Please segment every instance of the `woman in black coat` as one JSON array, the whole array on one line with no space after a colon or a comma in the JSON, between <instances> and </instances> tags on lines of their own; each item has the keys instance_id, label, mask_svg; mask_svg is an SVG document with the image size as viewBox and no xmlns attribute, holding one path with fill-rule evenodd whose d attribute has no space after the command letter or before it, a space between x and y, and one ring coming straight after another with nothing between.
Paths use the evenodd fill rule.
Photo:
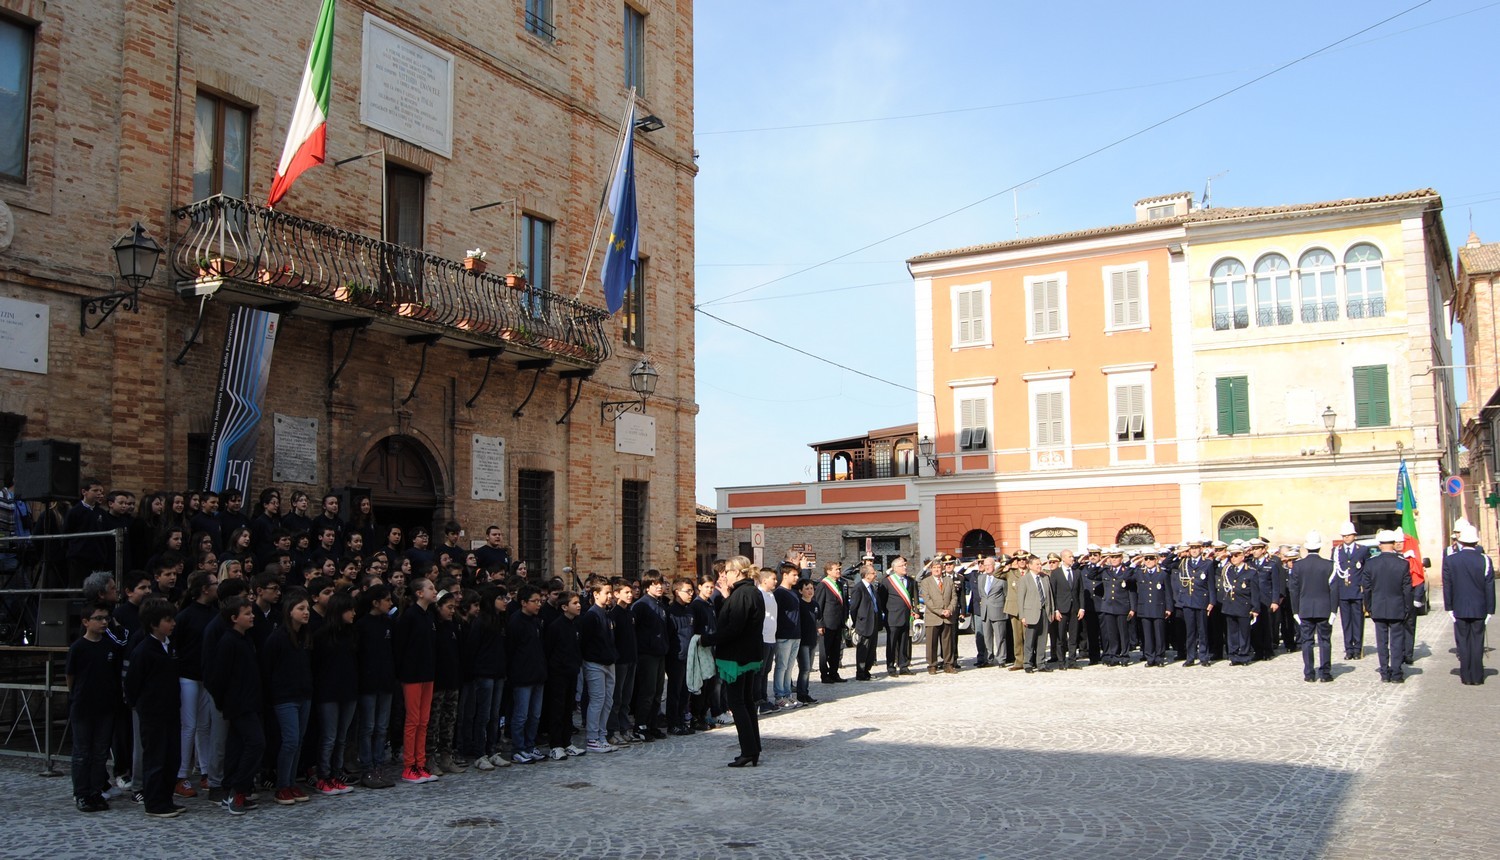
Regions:
<instances>
[{"instance_id":1,"label":"woman in black coat","mask_svg":"<svg viewBox=\"0 0 1500 860\"><path fill-rule=\"evenodd\" d=\"M758 766L761 745L756 705L756 673L762 666L762 624L765 613L764 599L755 582L755 568L747 557L737 556L726 561L725 576L731 591L719 611L715 659L717 672L726 684L726 694L740 743L740 755L727 765L731 767Z\"/></svg>"}]
</instances>

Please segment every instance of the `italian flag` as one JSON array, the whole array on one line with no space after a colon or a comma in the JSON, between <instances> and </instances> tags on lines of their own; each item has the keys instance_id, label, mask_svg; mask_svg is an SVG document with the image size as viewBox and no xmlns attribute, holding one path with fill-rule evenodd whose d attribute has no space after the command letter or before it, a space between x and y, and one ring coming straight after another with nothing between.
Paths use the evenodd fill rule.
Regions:
<instances>
[{"instance_id":1,"label":"italian flag","mask_svg":"<svg viewBox=\"0 0 1500 860\"><path fill-rule=\"evenodd\" d=\"M268 205L272 207L285 195L296 178L311 166L324 163L326 150L326 127L331 89L331 66L335 0L323 1L283 153L269 194Z\"/></svg>"}]
</instances>

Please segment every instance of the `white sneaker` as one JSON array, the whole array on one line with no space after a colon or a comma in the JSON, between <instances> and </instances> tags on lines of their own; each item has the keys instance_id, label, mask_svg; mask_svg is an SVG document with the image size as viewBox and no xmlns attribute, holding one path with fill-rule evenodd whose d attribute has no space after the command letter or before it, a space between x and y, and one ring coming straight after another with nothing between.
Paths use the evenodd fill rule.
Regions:
<instances>
[{"instance_id":1,"label":"white sneaker","mask_svg":"<svg viewBox=\"0 0 1500 860\"><path fill-rule=\"evenodd\" d=\"M733 725L734 721L732 715L726 712L713 719L719 726L728 726Z\"/></svg>"},{"instance_id":2,"label":"white sneaker","mask_svg":"<svg viewBox=\"0 0 1500 860\"><path fill-rule=\"evenodd\" d=\"M498 768L507 767L511 765L511 760L507 758L501 753L496 753L489 757L489 761L493 767Z\"/></svg>"},{"instance_id":3,"label":"white sneaker","mask_svg":"<svg viewBox=\"0 0 1500 860\"><path fill-rule=\"evenodd\" d=\"M489 758L481 756L474 761L474 767L480 771L489 771L494 770L495 766L491 762Z\"/></svg>"},{"instance_id":4,"label":"white sneaker","mask_svg":"<svg viewBox=\"0 0 1500 860\"><path fill-rule=\"evenodd\" d=\"M794 709L800 707L801 703L789 697L778 701L778 705L783 709Z\"/></svg>"},{"instance_id":5,"label":"white sneaker","mask_svg":"<svg viewBox=\"0 0 1500 860\"><path fill-rule=\"evenodd\" d=\"M605 753L609 753L617 750L619 748L606 742L602 743L597 741L590 741L587 745L588 752Z\"/></svg>"},{"instance_id":6,"label":"white sneaker","mask_svg":"<svg viewBox=\"0 0 1500 860\"><path fill-rule=\"evenodd\" d=\"M585 755L587 751L579 748L571 744L568 747L564 748L564 752L570 757L576 757Z\"/></svg>"},{"instance_id":7,"label":"white sneaker","mask_svg":"<svg viewBox=\"0 0 1500 860\"><path fill-rule=\"evenodd\" d=\"M549 757L554 761L560 761L566 758L567 754L564 748L555 747L550 750Z\"/></svg>"}]
</instances>

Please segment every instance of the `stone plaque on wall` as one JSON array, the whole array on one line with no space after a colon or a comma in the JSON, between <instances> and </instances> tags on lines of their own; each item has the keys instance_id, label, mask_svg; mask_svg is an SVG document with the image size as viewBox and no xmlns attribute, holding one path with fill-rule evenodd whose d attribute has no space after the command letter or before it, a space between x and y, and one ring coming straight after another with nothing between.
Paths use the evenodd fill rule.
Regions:
<instances>
[{"instance_id":1,"label":"stone plaque on wall","mask_svg":"<svg viewBox=\"0 0 1500 860\"><path fill-rule=\"evenodd\" d=\"M0 297L0 368L43 374L48 373L48 357L49 305Z\"/></svg>"},{"instance_id":2,"label":"stone plaque on wall","mask_svg":"<svg viewBox=\"0 0 1500 860\"><path fill-rule=\"evenodd\" d=\"M621 413L615 424L617 453L627 453L654 457L656 452L656 423L654 417L631 412Z\"/></svg>"},{"instance_id":3,"label":"stone plaque on wall","mask_svg":"<svg viewBox=\"0 0 1500 860\"><path fill-rule=\"evenodd\" d=\"M472 499L483 500L504 501L506 476L505 441L502 437L494 437L475 434L473 438L472 453Z\"/></svg>"},{"instance_id":4,"label":"stone plaque on wall","mask_svg":"<svg viewBox=\"0 0 1500 860\"><path fill-rule=\"evenodd\" d=\"M454 72L453 55L366 12L364 19L360 119L364 124L446 157L451 157Z\"/></svg>"},{"instance_id":5,"label":"stone plaque on wall","mask_svg":"<svg viewBox=\"0 0 1500 860\"><path fill-rule=\"evenodd\" d=\"M280 482L311 484L317 483L317 460L318 420L314 419L274 414L274 439L273 480Z\"/></svg>"}]
</instances>

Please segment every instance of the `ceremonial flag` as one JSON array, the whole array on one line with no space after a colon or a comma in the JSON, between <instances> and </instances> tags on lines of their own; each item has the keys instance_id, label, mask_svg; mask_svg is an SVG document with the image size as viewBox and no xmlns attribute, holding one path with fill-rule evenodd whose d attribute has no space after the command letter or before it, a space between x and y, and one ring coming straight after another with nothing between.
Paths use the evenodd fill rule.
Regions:
<instances>
[{"instance_id":1,"label":"ceremonial flag","mask_svg":"<svg viewBox=\"0 0 1500 860\"><path fill-rule=\"evenodd\" d=\"M633 169L633 142L634 110L633 106L626 118L622 147L607 199L612 224L601 272L601 277L607 308L612 315L621 308L626 290L634 277L638 259L638 227L635 184Z\"/></svg>"},{"instance_id":2,"label":"ceremonial flag","mask_svg":"<svg viewBox=\"0 0 1500 860\"><path fill-rule=\"evenodd\" d=\"M326 127L332 83L331 69L335 0L323 1L284 149L268 199L268 205L272 207L283 197L298 176L313 165L324 163L326 150Z\"/></svg>"},{"instance_id":3,"label":"ceremonial flag","mask_svg":"<svg viewBox=\"0 0 1500 860\"><path fill-rule=\"evenodd\" d=\"M1397 485L1397 508L1401 515L1401 527L1404 538L1403 552L1410 550L1420 556L1416 520L1416 502L1412 489L1407 468L1403 456L1400 461Z\"/></svg>"}]
</instances>

